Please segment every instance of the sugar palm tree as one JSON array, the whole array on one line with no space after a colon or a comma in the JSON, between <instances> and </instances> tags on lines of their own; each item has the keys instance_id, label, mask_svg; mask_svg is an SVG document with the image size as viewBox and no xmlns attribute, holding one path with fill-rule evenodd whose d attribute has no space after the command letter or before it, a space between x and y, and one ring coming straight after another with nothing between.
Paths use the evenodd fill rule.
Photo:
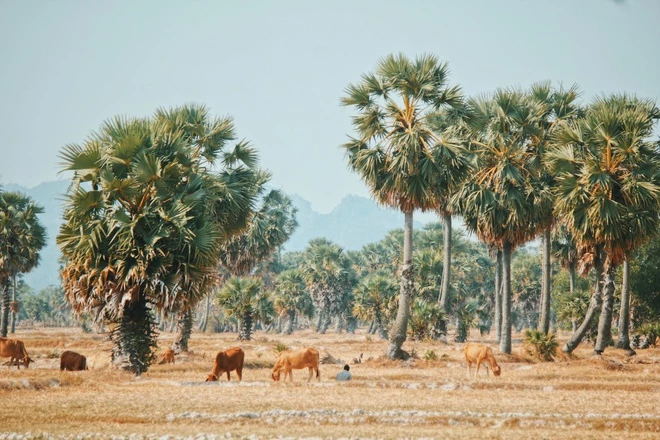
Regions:
<instances>
[{"instance_id":1,"label":"sugar palm tree","mask_svg":"<svg viewBox=\"0 0 660 440\"><path fill-rule=\"evenodd\" d=\"M572 123L565 123L555 137L556 148L550 153L551 162L557 175L556 208L579 247L592 249L599 260L597 278L602 280L602 293L595 289L584 323L562 349L569 352L577 346L600 301L601 307L595 353L602 353L611 339L611 331L615 270L626 258L629 253L657 232L659 220L658 209L660 205L659 156L654 144L650 142L654 124L660 113L653 102L626 95L615 95L596 99L588 108L584 117Z\"/></svg>"},{"instance_id":2,"label":"sugar palm tree","mask_svg":"<svg viewBox=\"0 0 660 440\"><path fill-rule=\"evenodd\" d=\"M253 207L257 173L251 167L256 161L256 151L245 142L229 143L236 138L231 118L212 118L204 106L187 105L169 110L159 110L152 118L138 119L115 118L106 122L81 145L67 145L61 153L63 169L74 173L67 195L64 218L57 241L66 262L61 274L66 296L77 312L94 312L97 318L115 322L113 358L125 368L139 375L152 363L155 344L153 309L175 312L198 302L215 282L221 247L225 240L243 229Z\"/></svg>"},{"instance_id":3,"label":"sugar palm tree","mask_svg":"<svg viewBox=\"0 0 660 440\"><path fill-rule=\"evenodd\" d=\"M267 294L262 291L262 283L258 278L248 277L244 278L240 277L232 277L227 281L219 292L217 298L218 304L223 307L228 317L233 317L239 320L239 340L249 341L251 338L253 325L255 320L268 320L272 317L274 312L272 302Z\"/></svg>"},{"instance_id":4,"label":"sugar palm tree","mask_svg":"<svg viewBox=\"0 0 660 440\"><path fill-rule=\"evenodd\" d=\"M390 320L393 316L396 309L396 305L395 301L397 288L395 281L390 275L385 272L376 272L361 280L355 290L355 299L354 312L359 319L374 322L375 328L381 338L385 340L388 338L388 331Z\"/></svg>"},{"instance_id":5,"label":"sugar palm tree","mask_svg":"<svg viewBox=\"0 0 660 440\"><path fill-rule=\"evenodd\" d=\"M45 246L46 238L45 229L38 219L38 214L43 213L43 208L38 205L29 197L17 192L4 192L0 191L0 284L2 291L2 312L0 321L0 336L6 337L9 323L9 312L13 301L14 309L16 309L16 275L28 272L39 264L40 257L39 252ZM18 310L13 310L11 324L11 331L14 332L15 321ZM12 285L13 300L11 299L7 285Z\"/></svg>"},{"instance_id":6,"label":"sugar palm tree","mask_svg":"<svg viewBox=\"0 0 660 440\"><path fill-rule=\"evenodd\" d=\"M313 316L314 310L313 303L308 291L302 274L299 269L289 269L280 273L275 280L274 305L277 311L282 315L286 315L287 319L287 325L284 331L285 334L292 334L296 318L301 315L310 318Z\"/></svg>"},{"instance_id":7,"label":"sugar palm tree","mask_svg":"<svg viewBox=\"0 0 660 440\"><path fill-rule=\"evenodd\" d=\"M340 320L353 309L349 307L352 300L352 292L356 282L356 275L350 260L341 247L323 238L310 241L308 248L304 251L301 272L313 301L317 314L317 331L322 334L326 332L332 316L337 316Z\"/></svg>"},{"instance_id":8,"label":"sugar palm tree","mask_svg":"<svg viewBox=\"0 0 660 440\"><path fill-rule=\"evenodd\" d=\"M539 120L543 117L544 108L523 91L510 89L497 91L492 99L477 98L469 102L470 113L467 121L471 134L471 147L476 156L477 170L458 192L453 199L468 228L487 244L502 250L502 313L500 351L511 354L511 255L515 247L533 239L540 227L544 227L548 217L547 205L540 189L542 184L530 163L534 158L528 149L529 142L538 132Z\"/></svg>"},{"instance_id":9,"label":"sugar palm tree","mask_svg":"<svg viewBox=\"0 0 660 440\"><path fill-rule=\"evenodd\" d=\"M561 88L553 88L549 80L531 85L529 92L530 97L542 110L542 116L537 121L536 131L529 141L528 148L532 154L531 165L536 172L539 183L536 187L539 193L537 197L539 209L546 214L547 218L539 218L536 226L540 231L542 239L541 246L543 262L542 269L541 315L539 322L539 328L543 333L548 334L550 327L551 281L551 249L552 245L551 234L552 227L555 222L553 208L554 198L551 190L555 186L554 173L547 167L546 154L554 132L560 127L560 123L573 120L579 116L580 110L576 103L578 92L577 86L573 86L568 89Z\"/></svg>"},{"instance_id":10,"label":"sugar palm tree","mask_svg":"<svg viewBox=\"0 0 660 440\"><path fill-rule=\"evenodd\" d=\"M459 87L447 87L447 66L431 55L424 55L412 60L401 54L387 56L379 61L375 73L365 73L359 83L349 85L341 101L343 105L352 107L357 113L352 120L357 134L344 144L350 168L359 174L371 190L373 196L380 203L397 209L404 213L405 220L404 227L403 263L397 317L391 333L387 354L391 360L407 356L401 349L406 337L413 284L412 242L413 228L413 213L416 209L431 210L440 208L438 194L443 187L442 183L445 160L455 155L445 153L457 149L458 145L438 136L430 127L429 118L446 105L459 105L462 101Z\"/></svg>"}]
</instances>

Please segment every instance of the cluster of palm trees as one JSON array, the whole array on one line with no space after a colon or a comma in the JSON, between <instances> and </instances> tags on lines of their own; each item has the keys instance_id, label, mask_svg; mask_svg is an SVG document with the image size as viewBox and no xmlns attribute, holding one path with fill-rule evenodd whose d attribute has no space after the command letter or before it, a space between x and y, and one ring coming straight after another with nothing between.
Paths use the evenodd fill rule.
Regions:
<instances>
[{"instance_id":1,"label":"cluster of palm trees","mask_svg":"<svg viewBox=\"0 0 660 440\"><path fill-rule=\"evenodd\" d=\"M536 83L529 89L498 89L492 96L464 97L459 87L447 84L447 67L431 54L411 60L402 55L390 55L380 60L374 73L365 73L359 83L349 85L341 103L354 109L353 123L356 133L345 145L350 168L359 173L377 201L405 213L401 278L397 317L390 337L389 358L405 357L401 347L406 338L414 281L412 218L414 210L435 211L445 219L445 250L443 284L450 282L451 213L462 217L467 227L496 254L495 329L502 353L511 353L511 255L515 248L541 236L544 254L540 330L547 333L550 325L550 271L551 231L561 226L569 233L576 250L576 259L584 274L593 268L597 279L585 320L563 349L572 352L599 311L597 354L610 342L615 269L637 248L657 231L660 208L660 165L657 144L651 141L654 123L660 114L654 102L623 94L598 98L586 107L577 102L578 88L553 87L549 82ZM622 305L621 346L627 349L628 291L624 282ZM445 308L450 290L444 290L439 303Z\"/></svg>"},{"instance_id":2,"label":"cluster of palm trees","mask_svg":"<svg viewBox=\"0 0 660 440\"><path fill-rule=\"evenodd\" d=\"M0 187L0 301L1 305L0 324L0 337L6 337L9 331L14 334L17 314L19 313L19 304L16 297L17 289L17 278L20 274L29 272L39 264L39 252L45 246L46 238L45 229L37 216L43 212L43 208L38 205L29 197L17 192L4 192Z\"/></svg>"}]
</instances>

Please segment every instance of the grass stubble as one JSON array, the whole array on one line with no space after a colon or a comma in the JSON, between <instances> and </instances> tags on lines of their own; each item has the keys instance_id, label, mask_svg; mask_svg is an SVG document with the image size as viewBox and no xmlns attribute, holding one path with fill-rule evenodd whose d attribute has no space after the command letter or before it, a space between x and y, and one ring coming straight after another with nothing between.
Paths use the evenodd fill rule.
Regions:
<instances>
[{"instance_id":1,"label":"grass stubble","mask_svg":"<svg viewBox=\"0 0 660 440\"><path fill-rule=\"evenodd\" d=\"M561 356L556 362L538 363L528 357L517 344L511 357L499 354L495 342L475 335L472 339L492 345L503 372L501 377L467 378L461 344L434 342L407 342L405 348L423 356L426 350L435 350L438 359L394 362L382 358L387 342L363 334L319 335L307 330L289 336L256 332L253 342L237 342L235 334L193 334L189 353L178 356L174 365L155 365L139 379L109 366L109 342L100 334L84 334L78 329L19 329L15 337L24 341L30 356L37 361L27 370L0 368L0 438L84 438L181 436L190 437L322 438L505 438L509 439L576 438L660 438L660 349L639 350L638 356L628 359L621 350L608 349L602 357L593 357L591 347L581 346L572 357ZM321 365L321 382L306 383L307 371L294 371L294 384L272 383L269 370L276 358L275 346L282 342L290 348L314 347L351 366L353 381L339 384L333 378L343 365ZM240 385L234 372L231 382L204 383L217 351L240 345L246 352L246 365ZM68 349L87 355L90 372L60 372L58 355ZM167 347L174 336L165 332L159 339L160 347ZM363 353L362 363L352 364Z\"/></svg>"}]
</instances>

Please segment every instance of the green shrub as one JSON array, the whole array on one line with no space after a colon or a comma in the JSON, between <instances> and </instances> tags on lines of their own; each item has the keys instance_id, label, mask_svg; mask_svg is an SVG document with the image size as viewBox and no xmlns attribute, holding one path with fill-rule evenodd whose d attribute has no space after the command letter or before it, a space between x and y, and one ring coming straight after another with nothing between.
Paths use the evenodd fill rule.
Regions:
<instances>
[{"instance_id":1,"label":"green shrub","mask_svg":"<svg viewBox=\"0 0 660 440\"><path fill-rule=\"evenodd\" d=\"M288 350L288 347L283 343L279 343L275 346L274 351L278 354L279 354L284 351Z\"/></svg>"},{"instance_id":2,"label":"green shrub","mask_svg":"<svg viewBox=\"0 0 660 440\"><path fill-rule=\"evenodd\" d=\"M426 350L425 354L424 355L424 360L429 361L433 361L437 360L437 355L435 351L433 350Z\"/></svg>"},{"instance_id":3,"label":"green shrub","mask_svg":"<svg viewBox=\"0 0 660 440\"><path fill-rule=\"evenodd\" d=\"M655 346L657 338L660 337L660 321L655 323L648 323L641 326L636 329L635 333L638 337L634 339L639 340L638 344L639 348L647 348L650 346Z\"/></svg>"},{"instance_id":4,"label":"green shrub","mask_svg":"<svg viewBox=\"0 0 660 440\"><path fill-rule=\"evenodd\" d=\"M543 361L553 361L558 347L558 343L555 338L555 334L551 333L546 334L537 330L529 329L525 331L524 344L525 349L530 355L534 356Z\"/></svg>"}]
</instances>

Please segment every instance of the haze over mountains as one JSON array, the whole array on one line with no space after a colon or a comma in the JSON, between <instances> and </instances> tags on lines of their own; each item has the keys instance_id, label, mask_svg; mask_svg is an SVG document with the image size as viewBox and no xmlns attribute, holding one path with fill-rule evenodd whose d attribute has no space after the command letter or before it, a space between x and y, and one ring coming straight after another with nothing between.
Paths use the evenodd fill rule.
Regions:
<instances>
[{"instance_id":1,"label":"haze over mountains","mask_svg":"<svg viewBox=\"0 0 660 440\"><path fill-rule=\"evenodd\" d=\"M296 251L303 250L311 239L325 237L349 250L356 250L367 244L382 239L389 231L403 226L403 214L380 207L371 199L353 195L346 195L330 213L320 213L313 210L311 202L297 195L290 195L298 211L297 218L299 226L285 246L285 251ZM4 191L20 191L30 196L46 210L41 219L48 232L47 245L41 252L41 264L35 269L23 278L33 289L38 290L50 284L59 284L58 273L60 253L54 240L60 228L63 197L69 183L66 179L42 183L32 188L28 188L14 184L2 184ZM433 216L425 215L424 220L432 219ZM420 227L422 223L416 222L415 227Z\"/></svg>"}]
</instances>

